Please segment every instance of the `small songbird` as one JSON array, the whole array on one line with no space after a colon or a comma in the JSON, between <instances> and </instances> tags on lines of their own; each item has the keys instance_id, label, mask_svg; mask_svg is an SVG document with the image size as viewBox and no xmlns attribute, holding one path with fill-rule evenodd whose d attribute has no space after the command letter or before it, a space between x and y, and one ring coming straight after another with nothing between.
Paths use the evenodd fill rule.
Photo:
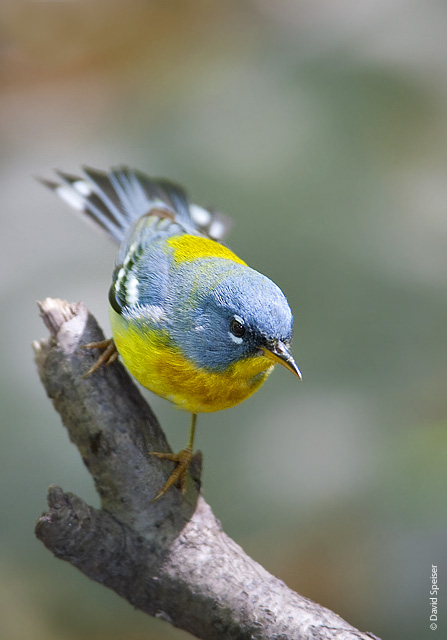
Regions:
<instances>
[{"instance_id":1,"label":"small songbird","mask_svg":"<svg viewBox=\"0 0 447 640\"><path fill-rule=\"evenodd\" d=\"M119 355L127 369L146 388L192 414L188 446L176 454L150 452L156 456L176 462L175 470L153 500L159 499L179 479L184 492L187 472L193 456L193 444L197 414L230 408L251 396L264 382L276 363L280 363L301 379L301 374L289 350L292 335L293 317L285 295L271 280L248 266L221 242L229 221L225 216L191 203L183 189L167 180L151 178L138 171L121 166L107 173L84 167L81 178L57 171L61 183L42 181L70 205L90 218L120 245L109 295L110 315L113 339L87 346L104 349L102 355L88 373L93 373L102 363L110 363Z\"/></svg>"}]
</instances>

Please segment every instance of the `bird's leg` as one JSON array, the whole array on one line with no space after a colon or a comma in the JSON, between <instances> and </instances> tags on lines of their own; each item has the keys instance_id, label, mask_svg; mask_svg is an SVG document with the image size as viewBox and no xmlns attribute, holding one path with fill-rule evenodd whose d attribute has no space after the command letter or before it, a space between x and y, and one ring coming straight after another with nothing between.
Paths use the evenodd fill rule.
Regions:
<instances>
[{"instance_id":1,"label":"bird's leg","mask_svg":"<svg viewBox=\"0 0 447 640\"><path fill-rule=\"evenodd\" d=\"M81 346L85 349L93 349L95 348L103 350L101 354L96 361L82 377L85 378L97 371L103 364L109 365L115 361L119 355L114 342L112 338L102 341L89 343Z\"/></svg>"},{"instance_id":2,"label":"bird's leg","mask_svg":"<svg viewBox=\"0 0 447 640\"><path fill-rule=\"evenodd\" d=\"M186 447L176 454L172 453L168 453L150 452L150 454L161 459L166 459L176 463L177 465L165 484L155 497L150 502L154 502L160 498L180 479L181 490L184 495L186 488L187 473L193 458L193 447L197 414L191 414L191 423L188 443Z\"/></svg>"}]
</instances>

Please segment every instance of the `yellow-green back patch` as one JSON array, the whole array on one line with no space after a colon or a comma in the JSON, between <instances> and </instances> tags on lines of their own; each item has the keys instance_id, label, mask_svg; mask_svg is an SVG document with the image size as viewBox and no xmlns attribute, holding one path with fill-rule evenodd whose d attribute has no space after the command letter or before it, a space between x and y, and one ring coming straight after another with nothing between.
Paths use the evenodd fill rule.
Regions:
<instances>
[{"instance_id":1,"label":"yellow-green back patch","mask_svg":"<svg viewBox=\"0 0 447 640\"><path fill-rule=\"evenodd\" d=\"M184 235L170 237L167 241L168 246L172 247L174 260L178 264L190 262L199 258L220 258L227 259L240 264L247 265L228 248L208 238L186 234Z\"/></svg>"}]
</instances>

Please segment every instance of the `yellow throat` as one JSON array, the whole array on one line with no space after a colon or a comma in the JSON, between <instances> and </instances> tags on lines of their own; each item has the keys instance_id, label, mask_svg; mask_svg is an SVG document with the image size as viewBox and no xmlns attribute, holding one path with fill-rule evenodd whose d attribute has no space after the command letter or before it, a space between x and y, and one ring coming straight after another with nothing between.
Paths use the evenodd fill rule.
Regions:
<instances>
[{"instance_id":1,"label":"yellow throat","mask_svg":"<svg viewBox=\"0 0 447 640\"><path fill-rule=\"evenodd\" d=\"M110 317L114 342L126 367L141 384L156 394L174 403L178 408L194 413L219 411L236 405L252 395L262 384L273 369L273 362L262 355L244 359L230 366L222 372L214 372L200 368L170 344L162 332L146 330L141 330L139 326L133 324L110 308Z\"/></svg>"}]
</instances>

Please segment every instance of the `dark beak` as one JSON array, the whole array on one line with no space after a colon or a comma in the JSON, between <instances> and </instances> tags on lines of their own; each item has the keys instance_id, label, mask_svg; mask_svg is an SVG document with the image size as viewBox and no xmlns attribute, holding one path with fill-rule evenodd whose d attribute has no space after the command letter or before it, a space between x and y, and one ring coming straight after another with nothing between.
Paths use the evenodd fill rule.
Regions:
<instances>
[{"instance_id":1,"label":"dark beak","mask_svg":"<svg viewBox=\"0 0 447 640\"><path fill-rule=\"evenodd\" d=\"M287 347L282 341L278 340L273 343L261 348L264 356L277 363L281 364L297 376L301 381L302 375L295 361Z\"/></svg>"}]
</instances>

